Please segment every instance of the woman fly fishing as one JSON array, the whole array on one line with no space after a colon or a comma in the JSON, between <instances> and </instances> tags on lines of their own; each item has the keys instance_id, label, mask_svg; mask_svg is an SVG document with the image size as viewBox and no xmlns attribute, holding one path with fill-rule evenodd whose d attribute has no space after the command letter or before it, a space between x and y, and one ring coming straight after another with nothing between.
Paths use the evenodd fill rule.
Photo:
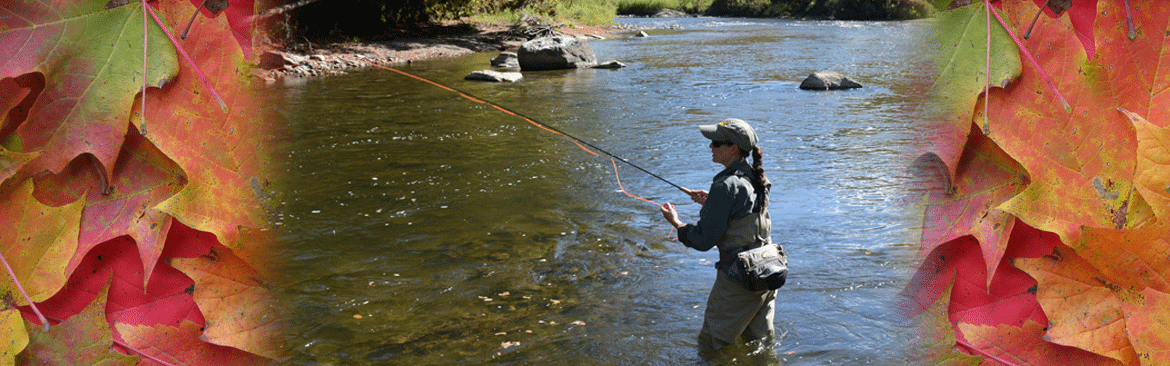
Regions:
<instances>
[{"instance_id":1,"label":"woman fly fishing","mask_svg":"<svg viewBox=\"0 0 1170 366\"><path fill-rule=\"evenodd\" d=\"M761 150L757 145L758 139L751 126L739 119L727 119L716 125L700 125L700 132L710 139L714 162L724 165L725 169L715 176L709 191L686 189L622 158L569 134L515 111L420 76L369 62L375 66L423 81L452 92L476 103L485 103L503 112L519 117L544 130L566 137L583 150L594 155L609 155L617 175L617 160L690 194L693 201L702 205L698 224L682 224L670 202L660 206L662 214L671 225L678 229L679 240L685 245L704 252L716 246L720 251L717 278L708 299L703 328L699 337L700 346L705 350L718 350L735 342L741 335L750 339L770 338L774 333L773 325L775 289L783 285L787 275L786 261L782 248L772 245L770 238L771 221L766 209L770 184L763 172ZM634 195L625 190L618 177L618 185L628 196L657 205L651 201ZM750 154L754 160L751 166L745 160Z\"/></svg>"},{"instance_id":2,"label":"woman fly fishing","mask_svg":"<svg viewBox=\"0 0 1170 366\"><path fill-rule=\"evenodd\" d=\"M696 190L691 193L692 200L702 206L697 224L685 224L679 220L675 207L667 202L660 207L665 220L678 229L678 240L686 246L704 252L715 246L719 249L720 259L716 264L717 276L707 301L703 326L698 338L701 349L707 351L717 350L732 344L741 336L749 340L771 338L774 334L773 320L776 290L750 291L743 283L742 272L737 275L733 269L738 261L737 255L744 250L770 244L771 221L767 209L770 184L764 174L762 158L757 136L749 124L740 119L727 119L715 125L700 125L700 132L709 139L713 162L722 164L725 168L715 176L708 191ZM753 162L750 166L745 159L752 155Z\"/></svg>"}]
</instances>

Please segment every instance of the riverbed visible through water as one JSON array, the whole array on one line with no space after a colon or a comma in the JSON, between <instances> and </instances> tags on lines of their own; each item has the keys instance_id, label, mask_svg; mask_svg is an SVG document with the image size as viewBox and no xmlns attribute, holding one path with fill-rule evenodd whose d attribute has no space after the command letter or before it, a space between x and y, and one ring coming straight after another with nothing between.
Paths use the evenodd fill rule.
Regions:
<instances>
[{"instance_id":1,"label":"riverbed visible through water","mask_svg":"<svg viewBox=\"0 0 1170 366\"><path fill-rule=\"evenodd\" d=\"M279 293L295 317L288 339L293 348L291 365L364 365L529 364L580 365L704 365L695 349L706 300L715 276L716 251L698 252L669 239L670 229L654 205L627 197L619 188L609 159L586 153L567 140L493 108L396 73L370 68L335 77L286 82L269 90L283 96L290 125L287 158L291 180L279 226L284 232L287 283ZM922 100L912 80L923 65L914 47L920 24L912 22L856 22L705 18L622 19L618 22L651 28L645 38L624 37L589 42L601 62L615 58L628 66L621 69L526 72L519 83L482 83L462 80L469 72L488 68L493 52L401 65L402 70L444 83L517 111L620 156L681 186L706 190L719 169L697 126L735 116L755 126L771 181L772 237L789 251L791 276L776 298L776 341L761 351L741 346L709 362L719 364L781 363L791 365L899 364L906 331L894 311L920 227L913 219L906 147L916 139L922 123L915 118ZM672 186L619 162L620 181L630 192L656 202L677 203L683 221L695 222L700 208ZM862 89L821 92L799 91L798 84L814 71L839 71L864 85Z\"/></svg>"}]
</instances>

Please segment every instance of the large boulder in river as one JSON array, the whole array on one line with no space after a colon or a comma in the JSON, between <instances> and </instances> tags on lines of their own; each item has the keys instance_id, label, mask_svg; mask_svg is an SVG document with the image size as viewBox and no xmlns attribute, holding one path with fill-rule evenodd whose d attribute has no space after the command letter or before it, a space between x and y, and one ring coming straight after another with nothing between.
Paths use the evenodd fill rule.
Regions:
<instances>
[{"instance_id":1,"label":"large boulder in river","mask_svg":"<svg viewBox=\"0 0 1170 366\"><path fill-rule=\"evenodd\" d=\"M554 36L535 39L524 43L518 50L518 57L519 65L522 70L541 70L587 68L596 64L596 57L590 46L585 42L574 37L562 36Z\"/></svg>"},{"instance_id":2,"label":"large boulder in river","mask_svg":"<svg viewBox=\"0 0 1170 366\"><path fill-rule=\"evenodd\" d=\"M471 73L464 78L467 80L501 82L516 82L522 79L522 74L518 72L499 72L491 70L479 70Z\"/></svg>"},{"instance_id":3,"label":"large boulder in river","mask_svg":"<svg viewBox=\"0 0 1170 366\"><path fill-rule=\"evenodd\" d=\"M799 88L806 90L836 90L857 88L861 88L862 85L836 72L828 71L822 72L815 72L809 76L800 84Z\"/></svg>"}]
</instances>

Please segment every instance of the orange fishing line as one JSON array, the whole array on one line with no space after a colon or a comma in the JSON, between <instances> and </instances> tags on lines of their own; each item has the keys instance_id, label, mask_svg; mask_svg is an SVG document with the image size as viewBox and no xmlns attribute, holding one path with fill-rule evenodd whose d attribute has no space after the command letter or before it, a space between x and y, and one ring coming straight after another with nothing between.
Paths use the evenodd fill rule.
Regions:
<instances>
[{"instance_id":1,"label":"orange fishing line","mask_svg":"<svg viewBox=\"0 0 1170 366\"><path fill-rule=\"evenodd\" d=\"M620 189L628 196L657 206L662 206L654 202L636 195L632 194L625 189L620 180L620 177L618 173L616 162L613 158L610 158L612 164L614 169L615 175L615 179L616 179Z\"/></svg>"},{"instance_id":2,"label":"orange fishing line","mask_svg":"<svg viewBox=\"0 0 1170 366\"><path fill-rule=\"evenodd\" d=\"M505 113L524 119L527 122L539 128L563 137L567 137L561 132L553 130L538 123L526 117L518 115L518 114L493 103L485 102L485 103L490 105L494 108ZM571 139L569 140L586 152L596 156L600 156L600 154L586 147L577 141Z\"/></svg>"},{"instance_id":3,"label":"orange fishing line","mask_svg":"<svg viewBox=\"0 0 1170 366\"><path fill-rule=\"evenodd\" d=\"M494 104L483 101L465 94L457 90L427 79L399 70L368 61L364 60L358 60L380 68L398 73L430 84L443 89L456 93L465 98L474 102L482 104L489 104L494 106Z\"/></svg>"},{"instance_id":4,"label":"orange fishing line","mask_svg":"<svg viewBox=\"0 0 1170 366\"><path fill-rule=\"evenodd\" d=\"M610 159L614 169L615 174L615 178L619 186L623 193L630 197L652 204L656 206L662 206L652 201L633 194L627 191L622 184L620 178L615 160L611 157ZM672 225L668 232L666 236L669 240L676 240L672 237L675 230L674 226Z\"/></svg>"}]
</instances>

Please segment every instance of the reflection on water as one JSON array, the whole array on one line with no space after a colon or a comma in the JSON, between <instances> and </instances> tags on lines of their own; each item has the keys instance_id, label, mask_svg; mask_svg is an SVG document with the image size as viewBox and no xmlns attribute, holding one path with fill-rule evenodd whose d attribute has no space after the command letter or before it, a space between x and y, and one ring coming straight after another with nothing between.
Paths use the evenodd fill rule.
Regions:
<instances>
[{"instance_id":1,"label":"reflection on water","mask_svg":"<svg viewBox=\"0 0 1170 366\"><path fill-rule=\"evenodd\" d=\"M295 347L293 364L692 364L701 361L694 348L718 253L691 251L668 239L669 229L653 205L628 198L618 190L609 160L587 154L566 140L489 107L385 70L371 69L349 75L276 87L289 104L291 148L287 155L293 182L279 225L285 229L288 282L283 294L299 320L289 339ZM753 359L774 357L786 364L897 363L902 329L891 310L917 230L903 211L908 165L900 150L915 139L915 96L908 83L918 64L912 51L914 23L859 23L697 18L668 20L632 19L621 22L678 27L668 31L650 31L651 37L592 42L599 59L618 59L630 66L624 69L530 72L516 85L463 82L468 72L486 68L494 53L406 65L404 70L443 82L536 118L625 158L682 186L706 189L718 168L696 127L731 116L751 121L762 138L768 174L773 181L773 236L789 250L792 276L777 298L776 342L761 350L745 344L719 357L715 363L750 364ZM699 207L668 184L621 165L622 184L633 193L655 201L678 203L684 221L696 221ZM822 69L843 72L867 87L841 92L804 92L795 88L806 75Z\"/></svg>"}]
</instances>

